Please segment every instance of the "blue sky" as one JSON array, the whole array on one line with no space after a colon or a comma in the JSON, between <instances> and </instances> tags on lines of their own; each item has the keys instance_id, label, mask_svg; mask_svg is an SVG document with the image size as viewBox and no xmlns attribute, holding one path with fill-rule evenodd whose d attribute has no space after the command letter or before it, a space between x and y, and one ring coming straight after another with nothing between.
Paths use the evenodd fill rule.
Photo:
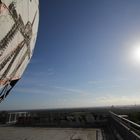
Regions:
<instances>
[{"instance_id":1,"label":"blue sky","mask_svg":"<svg viewBox=\"0 0 140 140\"><path fill-rule=\"evenodd\" d=\"M40 21L37 41L33 57L22 78L11 93L4 102L1 103L0 110L9 109L28 109L51 108L80 107L91 107L100 106L117 105L140 104L140 63L136 62L137 60L132 59L133 54L132 53L136 45L140 46L140 0L40 0Z\"/></svg>"}]
</instances>

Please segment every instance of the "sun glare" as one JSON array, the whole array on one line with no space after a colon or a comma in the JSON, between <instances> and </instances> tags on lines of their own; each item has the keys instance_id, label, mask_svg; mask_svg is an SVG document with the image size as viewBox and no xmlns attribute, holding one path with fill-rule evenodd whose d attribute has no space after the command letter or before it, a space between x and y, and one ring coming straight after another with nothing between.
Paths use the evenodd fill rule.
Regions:
<instances>
[{"instance_id":1,"label":"sun glare","mask_svg":"<svg viewBox=\"0 0 140 140\"><path fill-rule=\"evenodd\" d=\"M135 46L134 47L132 50L132 58L135 63L140 63L140 44Z\"/></svg>"}]
</instances>

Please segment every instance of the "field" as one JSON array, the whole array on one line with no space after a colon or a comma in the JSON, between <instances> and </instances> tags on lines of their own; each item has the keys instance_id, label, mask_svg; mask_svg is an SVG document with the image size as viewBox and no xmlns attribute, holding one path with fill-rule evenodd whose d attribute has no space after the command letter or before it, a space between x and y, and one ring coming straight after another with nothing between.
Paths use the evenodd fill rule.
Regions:
<instances>
[{"instance_id":1,"label":"field","mask_svg":"<svg viewBox=\"0 0 140 140\"><path fill-rule=\"evenodd\" d=\"M100 129L92 129L68 128L41 128L35 127L37 128L23 127L0 127L0 139L3 140L102 140L102 136L101 131Z\"/></svg>"}]
</instances>

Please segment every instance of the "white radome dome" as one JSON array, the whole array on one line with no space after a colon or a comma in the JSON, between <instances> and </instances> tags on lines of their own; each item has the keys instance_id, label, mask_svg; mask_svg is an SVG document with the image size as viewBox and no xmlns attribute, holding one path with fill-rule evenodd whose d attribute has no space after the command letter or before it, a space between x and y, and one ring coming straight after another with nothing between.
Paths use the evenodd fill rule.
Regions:
<instances>
[{"instance_id":1,"label":"white radome dome","mask_svg":"<svg viewBox=\"0 0 140 140\"><path fill-rule=\"evenodd\" d=\"M12 81L14 81L20 79L27 65L31 58L34 48L36 40L38 28L39 18L39 1L37 0L0 0L0 86L4 86L8 84Z\"/></svg>"}]
</instances>

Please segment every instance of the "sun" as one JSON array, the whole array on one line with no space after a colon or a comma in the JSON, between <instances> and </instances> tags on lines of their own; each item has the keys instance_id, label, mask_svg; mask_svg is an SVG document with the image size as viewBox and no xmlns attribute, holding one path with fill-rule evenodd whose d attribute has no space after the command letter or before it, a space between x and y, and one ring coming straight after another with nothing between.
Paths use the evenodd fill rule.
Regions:
<instances>
[{"instance_id":1,"label":"sun","mask_svg":"<svg viewBox=\"0 0 140 140\"><path fill-rule=\"evenodd\" d=\"M134 46L131 53L132 54L132 58L134 63L139 63L140 65L140 44L138 44Z\"/></svg>"}]
</instances>

